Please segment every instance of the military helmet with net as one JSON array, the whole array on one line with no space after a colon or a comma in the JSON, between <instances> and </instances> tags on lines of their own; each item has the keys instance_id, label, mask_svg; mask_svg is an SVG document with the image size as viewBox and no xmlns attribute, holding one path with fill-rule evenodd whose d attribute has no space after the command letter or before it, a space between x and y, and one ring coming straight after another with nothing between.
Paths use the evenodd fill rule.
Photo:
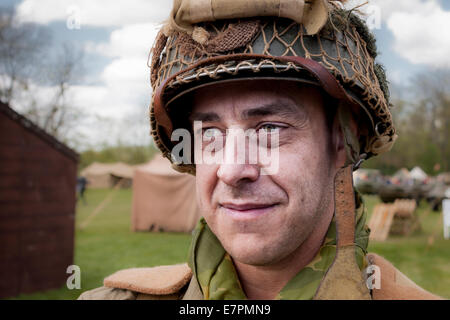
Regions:
<instances>
[{"instance_id":1,"label":"military helmet with net","mask_svg":"<svg viewBox=\"0 0 450 320\"><path fill-rule=\"evenodd\" d=\"M375 62L377 50L374 38L363 21L350 10L345 10L340 1L324 0L256 0L252 1L236 0L175 0L171 16L160 32L152 49L151 68L151 80L153 92L150 114L153 138L165 157L174 160L171 155L173 144L170 137L174 129L189 126L187 119L190 109L188 95L199 88L223 82L257 79L289 80L303 82L318 86L341 106L338 110L359 110L363 120L358 122L359 136L355 138L346 126L346 112L341 112L340 117L347 146L348 157L353 162L389 151L397 137L390 112L389 91L383 67ZM195 173L194 165L175 162L174 166L178 171Z\"/></svg>"}]
</instances>

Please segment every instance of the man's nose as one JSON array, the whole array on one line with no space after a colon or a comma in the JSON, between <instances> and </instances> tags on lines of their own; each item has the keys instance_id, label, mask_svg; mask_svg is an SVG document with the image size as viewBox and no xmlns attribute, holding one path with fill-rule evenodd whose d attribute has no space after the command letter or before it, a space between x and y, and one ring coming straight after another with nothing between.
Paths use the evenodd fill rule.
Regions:
<instances>
[{"instance_id":1,"label":"man's nose","mask_svg":"<svg viewBox=\"0 0 450 320\"><path fill-rule=\"evenodd\" d=\"M254 148L249 148L249 142L245 133L242 129L232 129L228 133L223 151L223 162L220 166L217 172L218 178L228 185L236 187L243 181L256 181L260 175L260 168L258 164L256 164L255 158L256 154L252 154L257 150Z\"/></svg>"},{"instance_id":2,"label":"man's nose","mask_svg":"<svg viewBox=\"0 0 450 320\"><path fill-rule=\"evenodd\" d=\"M217 172L217 177L226 184L230 186L235 187L239 186L243 181L252 182L256 181L260 175L260 168L258 165L248 164L221 164Z\"/></svg>"}]
</instances>

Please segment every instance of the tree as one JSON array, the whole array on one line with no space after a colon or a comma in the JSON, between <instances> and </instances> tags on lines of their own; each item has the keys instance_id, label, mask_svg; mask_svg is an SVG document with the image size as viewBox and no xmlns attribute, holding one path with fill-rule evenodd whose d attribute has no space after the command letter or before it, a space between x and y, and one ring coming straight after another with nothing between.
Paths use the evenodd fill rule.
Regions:
<instances>
[{"instance_id":1,"label":"tree","mask_svg":"<svg viewBox=\"0 0 450 320\"><path fill-rule=\"evenodd\" d=\"M77 141L81 135L77 134L77 127L85 115L81 110L72 104L71 93L71 85L82 78L83 70L83 56L80 51L68 45L63 45L60 51L51 45L51 35L49 30L36 24L20 23L17 19L13 10L7 9L0 9L0 99L15 108L51 135L73 147L77 146L81 141Z\"/></svg>"},{"instance_id":2,"label":"tree","mask_svg":"<svg viewBox=\"0 0 450 320\"><path fill-rule=\"evenodd\" d=\"M47 83L53 87L53 96L51 100L42 104L38 108L32 103L26 112L31 119L40 124L40 126L50 134L65 141L70 135L70 131L75 129L75 127L79 122L83 114L79 108L75 108L71 103L70 89L70 85L80 78L82 73L82 64L83 56L81 52L77 51L68 45L64 45L59 55L50 64L46 69L49 70L44 74L47 78Z\"/></svg>"},{"instance_id":3,"label":"tree","mask_svg":"<svg viewBox=\"0 0 450 320\"><path fill-rule=\"evenodd\" d=\"M10 103L15 97L17 91L27 89L29 85L30 80L38 74L36 66L42 61L43 55L48 48L50 41L50 33L46 29L30 23L22 24L18 22L12 9L0 8L0 99L6 103Z\"/></svg>"},{"instance_id":4,"label":"tree","mask_svg":"<svg viewBox=\"0 0 450 320\"><path fill-rule=\"evenodd\" d=\"M418 105L423 111L423 117L429 130L429 139L437 148L439 156L437 160L441 163L444 170L446 171L450 170L450 144L449 140L450 134L450 70L444 69L436 69L426 73L421 74L416 78L414 82L418 97Z\"/></svg>"},{"instance_id":5,"label":"tree","mask_svg":"<svg viewBox=\"0 0 450 320\"><path fill-rule=\"evenodd\" d=\"M434 169L436 164L440 165L441 171L450 171L450 70L441 70L429 70L416 76L413 80L410 88L405 88L409 94L407 99L393 101L396 107L392 109L395 124L399 137L391 152L369 161L365 166L380 169L388 174L392 173L402 167L412 168L418 165L430 174L437 174Z\"/></svg>"}]
</instances>

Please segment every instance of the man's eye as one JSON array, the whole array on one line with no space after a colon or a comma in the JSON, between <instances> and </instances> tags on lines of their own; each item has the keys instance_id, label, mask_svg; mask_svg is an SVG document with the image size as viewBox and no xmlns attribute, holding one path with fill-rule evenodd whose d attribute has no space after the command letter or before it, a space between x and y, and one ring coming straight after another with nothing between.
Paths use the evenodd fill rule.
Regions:
<instances>
[{"instance_id":1,"label":"man's eye","mask_svg":"<svg viewBox=\"0 0 450 320\"><path fill-rule=\"evenodd\" d=\"M270 123L268 124L264 124L259 127L259 130L262 130L266 132L267 133L274 133L278 132L281 128L280 126L274 124L270 124Z\"/></svg>"},{"instance_id":2,"label":"man's eye","mask_svg":"<svg viewBox=\"0 0 450 320\"><path fill-rule=\"evenodd\" d=\"M216 128L208 128L204 130L203 135L204 138L209 139L222 135L222 133L220 129Z\"/></svg>"}]
</instances>

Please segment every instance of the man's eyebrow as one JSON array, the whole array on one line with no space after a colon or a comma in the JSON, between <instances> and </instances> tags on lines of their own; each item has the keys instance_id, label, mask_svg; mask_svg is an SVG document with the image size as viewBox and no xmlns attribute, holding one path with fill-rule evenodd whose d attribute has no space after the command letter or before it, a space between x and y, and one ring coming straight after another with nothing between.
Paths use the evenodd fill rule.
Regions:
<instances>
[{"instance_id":1,"label":"man's eyebrow","mask_svg":"<svg viewBox=\"0 0 450 320\"><path fill-rule=\"evenodd\" d=\"M276 101L278 102L273 102L252 108L245 110L242 115L244 119L267 116L276 115L284 117L292 117L297 115L302 108L302 107L295 104L283 101Z\"/></svg>"},{"instance_id":2,"label":"man's eyebrow","mask_svg":"<svg viewBox=\"0 0 450 320\"><path fill-rule=\"evenodd\" d=\"M192 122L196 121L209 122L219 121L220 119L219 115L213 112L206 112L204 113L198 112L194 113L193 113L189 116L189 120Z\"/></svg>"},{"instance_id":3,"label":"man's eyebrow","mask_svg":"<svg viewBox=\"0 0 450 320\"><path fill-rule=\"evenodd\" d=\"M293 103L284 101L277 101L269 103L247 109L242 112L242 118L245 120L250 118L254 118L267 116L276 115L284 117L291 117L296 116L303 107ZM214 112L194 112L188 117L191 122L197 121L208 122L217 122L221 120L220 116Z\"/></svg>"}]
</instances>

